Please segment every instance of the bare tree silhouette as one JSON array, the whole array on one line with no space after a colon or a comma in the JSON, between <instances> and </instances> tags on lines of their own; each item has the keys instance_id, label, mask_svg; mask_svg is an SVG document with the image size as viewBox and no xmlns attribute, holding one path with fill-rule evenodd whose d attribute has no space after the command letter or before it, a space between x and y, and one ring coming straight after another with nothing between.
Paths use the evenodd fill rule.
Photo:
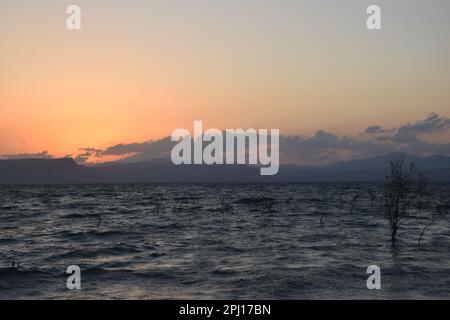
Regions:
<instances>
[{"instance_id":1,"label":"bare tree silhouette","mask_svg":"<svg viewBox=\"0 0 450 320\"><path fill-rule=\"evenodd\" d=\"M440 220L444 218L449 213L450 209L450 204L442 204L436 206L433 211L430 218L430 222L423 228L419 238L418 241L417 246L420 246L423 237L426 231L432 227L432 226Z\"/></svg>"},{"instance_id":2,"label":"bare tree silhouette","mask_svg":"<svg viewBox=\"0 0 450 320\"><path fill-rule=\"evenodd\" d=\"M423 175L416 170L415 166L412 162L408 167L406 164L403 156L399 156L389 163L390 170L385 182L384 195L384 215L387 219L389 223L391 237L392 247L395 247L397 234L398 230L403 219L410 217L414 210L417 210L422 199L425 195L425 189L427 185L427 180Z\"/></svg>"}]
</instances>

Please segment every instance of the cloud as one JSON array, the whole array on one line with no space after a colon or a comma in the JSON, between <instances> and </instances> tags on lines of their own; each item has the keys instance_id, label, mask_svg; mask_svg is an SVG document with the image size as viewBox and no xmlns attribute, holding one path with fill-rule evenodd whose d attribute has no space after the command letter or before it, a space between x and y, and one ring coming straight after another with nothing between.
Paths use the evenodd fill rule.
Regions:
<instances>
[{"instance_id":1,"label":"cloud","mask_svg":"<svg viewBox=\"0 0 450 320\"><path fill-rule=\"evenodd\" d=\"M78 163L84 163L88 162L91 157L101 157L102 150L101 149L91 148L80 148L79 151L83 151L83 152L77 155L74 160Z\"/></svg>"},{"instance_id":2,"label":"cloud","mask_svg":"<svg viewBox=\"0 0 450 320\"><path fill-rule=\"evenodd\" d=\"M316 148L326 148L331 146L335 146L340 143L339 138L339 137L335 135L322 130L319 130L313 137L308 140L310 146Z\"/></svg>"},{"instance_id":3,"label":"cloud","mask_svg":"<svg viewBox=\"0 0 450 320\"><path fill-rule=\"evenodd\" d=\"M321 165L330 163L340 160L371 157L386 154L392 152L403 152L423 156L434 154L445 154L450 155L450 133L446 143L431 143L422 139L422 135L446 132L450 127L450 119L432 113L431 115L424 119L411 124L406 124L396 128L387 128L377 125L369 126L358 136L340 136L324 130L318 130L313 136L280 136L280 162L286 164L302 164ZM76 157L76 162L83 163L88 161L93 157L99 159L115 156L121 157L118 161L127 162L136 162L170 157L171 150L174 144L169 137L160 140L126 144L118 144L102 150L93 148L86 148L80 149L81 153Z\"/></svg>"},{"instance_id":4,"label":"cloud","mask_svg":"<svg viewBox=\"0 0 450 320\"><path fill-rule=\"evenodd\" d=\"M120 144L109 147L104 150L100 152L97 152L97 156L103 157L104 156L127 156L120 161L133 162L142 161L152 159L165 158L170 157L170 153L172 148L174 144L171 140L169 136L165 138L160 140L153 141L149 141L142 143Z\"/></svg>"},{"instance_id":5,"label":"cloud","mask_svg":"<svg viewBox=\"0 0 450 320\"><path fill-rule=\"evenodd\" d=\"M382 143L365 139L360 139L346 136L340 137L336 135L322 131L318 131L315 135L311 137L293 136L289 137L283 136L280 139L280 163L301 164L322 165L341 160L363 157L367 157L392 152L392 146L388 143Z\"/></svg>"},{"instance_id":6,"label":"cloud","mask_svg":"<svg viewBox=\"0 0 450 320\"><path fill-rule=\"evenodd\" d=\"M379 126L375 125L377 126L370 126L366 128L365 133L370 134L383 133L384 131L383 127Z\"/></svg>"},{"instance_id":7,"label":"cloud","mask_svg":"<svg viewBox=\"0 0 450 320\"><path fill-rule=\"evenodd\" d=\"M363 158L381 155L392 152L403 152L421 156L436 154L450 154L450 143L431 143L422 139L422 135L446 132L450 129L450 119L432 113L429 117L411 124L407 124L399 127L387 129L377 125L367 127L362 135L357 137L339 136L321 130L311 137L282 137L280 141L280 150L283 152L284 162L316 164L323 164L330 163L337 160L345 160L355 158ZM450 138L450 133L446 135Z\"/></svg>"},{"instance_id":8,"label":"cloud","mask_svg":"<svg viewBox=\"0 0 450 320\"><path fill-rule=\"evenodd\" d=\"M0 155L0 158L3 159L9 160L14 159L27 159L36 158L49 159L54 158L53 156L48 153L48 151L42 151L44 152L36 153L28 153L12 154L8 154Z\"/></svg>"},{"instance_id":9,"label":"cloud","mask_svg":"<svg viewBox=\"0 0 450 320\"><path fill-rule=\"evenodd\" d=\"M442 117L435 113L432 113L429 117L422 121L418 121L414 124L408 124L403 126L399 128L392 138L394 141L402 143L412 143L420 141L419 136L422 134L428 134L446 130L450 128L450 119Z\"/></svg>"}]
</instances>

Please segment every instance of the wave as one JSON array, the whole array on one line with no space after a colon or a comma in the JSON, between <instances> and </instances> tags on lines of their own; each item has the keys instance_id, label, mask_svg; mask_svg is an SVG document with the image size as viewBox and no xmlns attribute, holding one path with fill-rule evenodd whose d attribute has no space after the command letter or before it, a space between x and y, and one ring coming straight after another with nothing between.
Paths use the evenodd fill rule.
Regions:
<instances>
[{"instance_id":1,"label":"wave","mask_svg":"<svg viewBox=\"0 0 450 320\"><path fill-rule=\"evenodd\" d=\"M248 197L244 197L234 202L237 204L259 204L274 203L276 200L272 198L268 197L253 197L255 198Z\"/></svg>"}]
</instances>

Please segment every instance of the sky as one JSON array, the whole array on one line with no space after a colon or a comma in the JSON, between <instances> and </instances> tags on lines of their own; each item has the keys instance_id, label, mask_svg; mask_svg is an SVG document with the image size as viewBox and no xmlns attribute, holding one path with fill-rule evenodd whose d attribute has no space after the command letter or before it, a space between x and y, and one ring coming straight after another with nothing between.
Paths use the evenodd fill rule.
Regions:
<instances>
[{"instance_id":1,"label":"sky","mask_svg":"<svg viewBox=\"0 0 450 320\"><path fill-rule=\"evenodd\" d=\"M333 153L328 144L312 159L302 147L315 145L304 141L336 142L333 147L340 157L365 156L392 150L405 150L418 154L449 153L450 83L450 2L446 0L419 1L415 0L341 0L304 1L300 0L131 0L127 1L105 0L0 0L0 155L6 158L27 156L52 157L72 156L80 161L107 161L127 154L108 154L107 150L117 146L147 146L168 136L177 128L192 128L194 120L202 120L206 128L278 128L288 141L297 162L322 162ZM71 31L66 28L66 7L71 4L79 4L82 14L82 30ZM382 9L382 30L370 31L366 28L366 8L373 3ZM370 143L362 149L354 150L354 144ZM354 143L349 151L348 141Z\"/></svg>"}]
</instances>

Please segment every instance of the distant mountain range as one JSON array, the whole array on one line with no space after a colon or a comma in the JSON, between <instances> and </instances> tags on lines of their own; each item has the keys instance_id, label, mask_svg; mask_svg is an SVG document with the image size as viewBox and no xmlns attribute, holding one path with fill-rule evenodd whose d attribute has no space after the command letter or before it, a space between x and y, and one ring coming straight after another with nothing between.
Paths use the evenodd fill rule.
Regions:
<instances>
[{"instance_id":1,"label":"distant mountain range","mask_svg":"<svg viewBox=\"0 0 450 320\"><path fill-rule=\"evenodd\" d=\"M412 163L433 182L450 182L450 157L441 155L426 157L418 157L406 154L392 153L387 155L367 159L343 161L324 166L306 166L284 165L280 166L279 174L274 176L260 176L259 167L242 165L184 165L178 166L171 164L170 159L131 163L111 163L93 166L78 165L74 160L69 158L59 159L38 159L0 160L0 184L4 185L13 184L59 184L124 183L254 183L258 182L271 183L306 182L371 182L382 181L387 173L389 161L402 155L407 163Z\"/></svg>"}]
</instances>

